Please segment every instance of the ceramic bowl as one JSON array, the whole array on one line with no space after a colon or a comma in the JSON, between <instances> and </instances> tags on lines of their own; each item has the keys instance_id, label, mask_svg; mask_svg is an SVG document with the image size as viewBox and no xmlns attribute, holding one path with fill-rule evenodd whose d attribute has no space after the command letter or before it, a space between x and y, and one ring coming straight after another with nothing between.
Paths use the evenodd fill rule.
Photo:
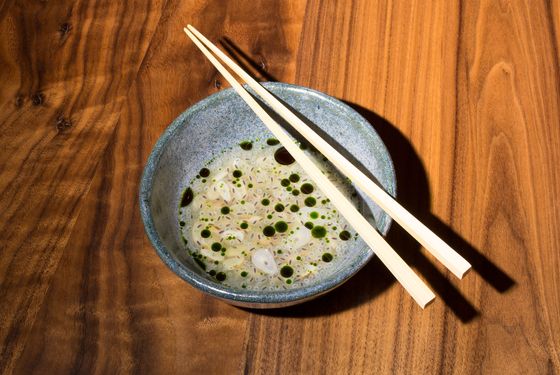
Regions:
<instances>
[{"instance_id":1,"label":"ceramic bowl","mask_svg":"<svg viewBox=\"0 0 560 375\"><path fill-rule=\"evenodd\" d=\"M234 305L255 308L272 308L288 306L310 300L339 286L362 268L375 255L359 237L350 253L354 255L339 263L335 270L316 277L315 282L303 287L280 291L256 291L232 289L223 285L205 273L189 256L181 239L178 216L178 210L181 194L206 161L219 154L224 148L237 146L242 140L259 138L266 139L272 135L250 109L232 89L226 89L204 99L188 109L172 122L157 142L150 155L142 177L140 191L140 208L146 232L158 255L173 272L199 290ZM391 194L395 195L396 185L393 164L386 147L371 125L355 111L344 103L325 94L307 88L281 83L264 83L266 88L301 114L329 138L335 140L339 149L344 149ZM375 225L382 234L386 234L392 220L368 198L362 198L361 211L367 216L373 217Z\"/></svg>"}]
</instances>

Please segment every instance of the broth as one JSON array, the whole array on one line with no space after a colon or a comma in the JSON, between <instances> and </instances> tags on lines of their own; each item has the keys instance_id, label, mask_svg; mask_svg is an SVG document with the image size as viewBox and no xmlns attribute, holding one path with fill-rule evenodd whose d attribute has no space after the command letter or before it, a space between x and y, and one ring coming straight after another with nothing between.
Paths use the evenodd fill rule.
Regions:
<instances>
[{"instance_id":1,"label":"broth","mask_svg":"<svg viewBox=\"0 0 560 375\"><path fill-rule=\"evenodd\" d=\"M313 281L319 274L330 271L347 256L358 236L327 198L286 150L274 138L262 141L244 141L237 147L225 150L217 157L207 163L184 191L180 201L179 217L181 232L186 251L203 270L217 281L232 288L255 290L279 290L302 286ZM359 201L357 193L347 179L342 178L326 160L309 149L305 153L314 161L328 178L358 207Z\"/></svg>"}]
</instances>

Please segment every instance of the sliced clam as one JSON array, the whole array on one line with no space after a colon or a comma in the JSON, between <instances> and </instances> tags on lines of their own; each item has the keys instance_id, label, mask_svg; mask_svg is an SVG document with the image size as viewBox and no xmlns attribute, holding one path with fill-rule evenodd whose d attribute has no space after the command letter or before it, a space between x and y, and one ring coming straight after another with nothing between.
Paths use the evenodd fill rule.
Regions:
<instances>
[{"instance_id":1,"label":"sliced clam","mask_svg":"<svg viewBox=\"0 0 560 375\"><path fill-rule=\"evenodd\" d=\"M215 261L219 261L224 259L220 252L215 252L209 249L205 248L201 248L200 251L201 254L207 257L207 258Z\"/></svg>"},{"instance_id":2,"label":"sliced clam","mask_svg":"<svg viewBox=\"0 0 560 375\"><path fill-rule=\"evenodd\" d=\"M287 244L292 248L296 250L304 246L312 240L311 231L304 226L304 224L301 224L293 228L294 233L289 236L287 240Z\"/></svg>"},{"instance_id":3,"label":"sliced clam","mask_svg":"<svg viewBox=\"0 0 560 375\"><path fill-rule=\"evenodd\" d=\"M245 251L246 253L246 248L242 247L228 247L227 250L227 256L230 257L240 257L244 256L241 254Z\"/></svg>"},{"instance_id":4,"label":"sliced clam","mask_svg":"<svg viewBox=\"0 0 560 375\"><path fill-rule=\"evenodd\" d=\"M252 216L247 219L247 222L254 225L255 224L260 220L263 218L259 216Z\"/></svg>"},{"instance_id":5,"label":"sliced clam","mask_svg":"<svg viewBox=\"0 0 560 375\"><path fill-rule=\"evenodd\" d=\"M245 185L245 183L241 181L239 184L241 186L236 186L232 188L233 192L233 195L235 199L240 200L244 199L247 195L247 191Z\"/></svg>"},{"instance_id":6,"label":"sliced clam","mask_svg":"<svg viewBox=\"0 0 560 375\"><path fill-rule=\"evenodd\" d=\"M243 263L243 258L238 256L234 256L236 257L229 257L227 258L222 262L224 269L229 270L237 267Z\"/></svg>"},{"instance_id":7,"label":"sliced clam","mask_svg":"<svg viewBox=\"0 0 560 375\"><path fill-rule=\"evenodd\" d=\"M241 241L243 240L245 236L243 232L239 230L235 230L229 229L228 230L224 230L221 234L222 239L227 240L234 240Z\"/></svg>"},{"instance_id":8,"label":"sliced clam","mask_svg":"<svg viewBox=\"0 0 560 375\"><path fill-rule=\"evenodd\" d=\"M273 255L269 249L258 249L253 253L251 258L252 262L257 269L265 273L270 274L275 274L279 271Z\"/></svg>"},{"instance_id":9,"label":"sliced clam","mask_svg":"<svg viewBox=\"0 0 560 375\"><path fill-rule=\"evenodd\" d=\"M225 176L226 178L227 173L224 171L223 171L219 173L213 178L217 181L222 180Z\"/></svg>"},{"instance_id":10,"label":"sliced clam","mask_svg":"<svg viewBox=\"0 0 560 375\"><path fill-rule=\"evenodd\" d=\"M211 185L206 194L208 199L213 200L222 199L227 202L230 202L232 198L231 188L229 184L221 179L217 179L217 181L212 185Z\"/></svg>"}]
</instances>

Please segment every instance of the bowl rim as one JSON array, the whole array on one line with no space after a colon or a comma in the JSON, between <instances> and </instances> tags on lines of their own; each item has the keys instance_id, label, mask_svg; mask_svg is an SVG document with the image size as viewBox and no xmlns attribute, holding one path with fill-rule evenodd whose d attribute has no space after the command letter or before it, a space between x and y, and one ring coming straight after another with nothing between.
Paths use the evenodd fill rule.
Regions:
<instances>
[{"instance_id":1,"label":"bowl rim","mask_svg":"<svg viewBox=\"0 0 560 375\"><path fill-rule=\"evenodd\" d=\"M239 305L254 305L260 307L274 308L302 302L325 293L339 286L349 279L369 262L374 255L374 251L365 251L348 265L343 272L339 272L326 279L322 279L319 283L307 285L297 288L279 291L262 291L238 290L226 287L202 276L191 270L176 259L165 246L156 230L151 213L150 202L154 173L167 143L174 135L179 128L183 126L187 117L215 101L231 95L236 95L232 88L228 88L211 95L192 105L183 112L169 125L158 139L149 156L140 181L139 198L140 209L145 231L156 252L162 260L173 272L196 288L217 298ZM390 181L392 181L392 194L396 196L396 177L392 159L386 146L372 125L360 114L348 105L337 99L319 91L304 87L280 82L262 82L263 86L269 89L289 90L301 94L314 96L321 100L327 101L338 110L354 118L356 124L361 126L377 139L378 146L384 150L389 167ZM392 223L391 217L387 215L385 225L380 232L384 237L387 233Z\"/></svg>"}]
</instances>

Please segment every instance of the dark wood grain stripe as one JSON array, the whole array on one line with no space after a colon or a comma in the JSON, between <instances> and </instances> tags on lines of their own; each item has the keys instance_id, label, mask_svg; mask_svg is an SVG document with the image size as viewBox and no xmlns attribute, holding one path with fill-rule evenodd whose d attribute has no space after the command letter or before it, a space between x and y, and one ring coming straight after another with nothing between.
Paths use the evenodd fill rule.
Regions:
<instances>
[{"instance_id":1,"label":"dark wood grain stripe","mask_svg":"<svg viewBox=\"0 0 560 375\"><path fill-rule=\"evenodd\" d=\"M0 27L3 37L0 61L10 69L0 69L3 84L0 90L4 110L0 115L0 132L2 136L0 180L2 220L0 227L3 233L0 296L4 302L0 307L0 341L4 343L0 352L0 368L7 370L12 368L21 351L62 253L79 210L80 199L87 190L100 157L114 130L124 98L137 71L158 19L158 2L144 3L142 7L100 1L83 3L36 2L28 6L13 3L6 6ZM59 29L62 22L81 26L70 29L65 43L59 44ZM98 22L101 15L112 15L113 27ZM123 21L133 15L136 20L123 26ZM112 77L117 68L120 73ZM135 41L128 40L133 34Z\"/></svg>"}]
</instances>

